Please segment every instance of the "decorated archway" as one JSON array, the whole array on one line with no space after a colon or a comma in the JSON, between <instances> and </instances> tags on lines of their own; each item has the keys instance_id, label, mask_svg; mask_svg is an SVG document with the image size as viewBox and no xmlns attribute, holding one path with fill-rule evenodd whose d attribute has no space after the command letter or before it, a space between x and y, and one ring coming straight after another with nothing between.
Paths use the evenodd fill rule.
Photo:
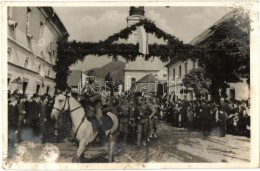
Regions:
<instances>
[{"instance_id":1,"label":"decorated archway","mask_svg":"<svg viewBox=\"0 0 260 171\"><path fill-rule=\"evenodd\" d=\"M158 57L162 62L166 62L174 60L185 60L191 57L191 53L193 46L189 44L184 43L174 36L165 32L156 26L152 21L145 19L129 27L128 27L113 35L108 37L106 40L98 42L90 42L72 41L68 41L68 36L63 36L58 40L57 55L57 60L54 69L56 72L56 88L63 89L67 87L67 78L70 73L69 66L76 63L78 60L83 61L87 55L91 55L102 56L106 55L109 57L117 58L115 57L120 56L128 61L134 61L137 56L143 56L147 60L153 57ZM138 26L143 26L146 32L154 35L159 39L163 38L166 44L149 44L149 54L144 55L138 52L138 44L125 44L115 43L120 39L128 39L132 32L136 30Z\"/></svg>"}]
</instances>

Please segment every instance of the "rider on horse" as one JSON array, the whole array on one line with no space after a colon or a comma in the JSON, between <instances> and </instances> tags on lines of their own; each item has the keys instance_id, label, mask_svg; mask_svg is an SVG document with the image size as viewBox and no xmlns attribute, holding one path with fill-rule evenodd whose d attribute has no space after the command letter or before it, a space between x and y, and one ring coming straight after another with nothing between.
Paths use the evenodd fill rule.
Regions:
<instances>
[{"instance_id":1,"label":"rider on horse","mask_svg":"<svg viewBox=\"0 0 260 171\"><path fill-rule=\"evenodd\" d=\"M106 139L105 131L102 128L103 122L102 124L102 119L101 119L103 115L102 113L101 94L100 84L95 81L95 71L92 69L88 71L88 83L87 81L83 89L83 97L82 102L84 106L86 112L89 117L95 116L98 122L98 129L100 137L102 141L105 141Z\"/></svg>"}]
</instances>

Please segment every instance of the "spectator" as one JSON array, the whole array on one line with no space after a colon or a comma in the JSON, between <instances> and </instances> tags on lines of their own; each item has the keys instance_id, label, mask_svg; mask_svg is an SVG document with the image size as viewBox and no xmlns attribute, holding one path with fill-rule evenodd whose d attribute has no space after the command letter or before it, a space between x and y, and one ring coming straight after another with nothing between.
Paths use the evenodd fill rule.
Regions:
<instances>
[{"instance_id":1,"label":"spectator","mask_svg":"<svg viewBox=\"0 0 260 171\"><path fill-rule=\"evenodd\" d=\"M16 96L14 95L12 95L9 100L10 100L10 102L8 106L8 155L9 157L13 154L15 145L16 142L17 144L18 136L17 138L18 130L18 116L19 118L18 112L16 107L18 100Z\"/></svg>"},{"instance_id":2,"label":"spectator","mask_svg":"<svg viewBox=\"0 0 260 171\"><path fill-rule=\"evenodd\" d=\"M43 137L42 138L42 143L45 143L47 138L47 132L46 125L47 119L48 105L49 97L48 95L44 95L42 96L41 97L40 116L40 133Z\"/></svg>"},{"instance_id":3,"label":"spectator","mask_svg":"<svg viewBox=\"0 0 260 171\"><path fill-rule=\"evenodd\" d=\"M26 114L25 105L26 97L24 95L20 95L17 106L18 113L19 117L18 124L18 141L21 142L23 141L22 138L21 134L23 125L24 125L25 116Z\"/></svg>"},{"instance_id":4,"label":"spectator","mask_svg":"<svg viewBox=\"0 0 260 171\"><path fill-rule=\"evenodd\" d=\"M39 136L40 130L40 111L41 113L40 108L40 99L39 95L35 94L34 94L32 98L32 100L29 104L28 102L27 110L29 123L31 129L32 129L35 136Z\"/></svg>"}]
</instances>

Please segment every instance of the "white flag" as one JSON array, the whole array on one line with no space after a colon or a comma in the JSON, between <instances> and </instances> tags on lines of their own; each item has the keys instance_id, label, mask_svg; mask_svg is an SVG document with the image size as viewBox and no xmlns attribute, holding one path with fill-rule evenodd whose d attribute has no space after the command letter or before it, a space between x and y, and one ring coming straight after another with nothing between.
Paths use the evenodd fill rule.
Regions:
<instances>
[{"instance_id":1,"label":"white flag","mask_svg":"<svg viewBox=\"0 0 260 171\"><path fill-rule=\"evenodd\" d=\"M148 32L147 34L143 26L138 26L137 29L138 36L139 42L139 52L143 54L148 54Z\"/></svg>"},{"instance_id":2,"label":"white flag","mask_svg":"<svg viewBox=\"0 0 260 171\"><path fill-rule=\"evenodd\" d=\"M43 31L42 35L39 40L37 44L37 48L35 54L35 56L38 56L46 47L47 49L47 47L55 38L53 34L51 32L45 24L43 27Z\"/></svg>"}]
</instances>

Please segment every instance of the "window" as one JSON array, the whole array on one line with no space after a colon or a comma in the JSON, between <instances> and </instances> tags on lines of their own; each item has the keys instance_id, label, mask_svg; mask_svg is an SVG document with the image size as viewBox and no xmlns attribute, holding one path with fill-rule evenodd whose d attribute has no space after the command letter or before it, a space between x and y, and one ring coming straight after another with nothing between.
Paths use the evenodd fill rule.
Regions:
<instances>
[{"instance_id":1,"label":"window","mask_svg":"<svg viewBox=\"0 0 260 171\"><path fill-rule=\"evenodd\" d=\"M195 61L193 61L193 69L195 69L195 65L196 65Z\"/></svg>"},{"instance_id":2,"label":"window","mask_svg":"<svg viewBox=\"0 0 260 171\"><path fill-rule=\"evenodd\" d=\"M40 89L40 84L37 84L36 89L36 94L38 94Z\"/></svg>"},{"instance_id":3,"label":"window","mask_svg":"<svg viewBox=\"0 0 260 171\"><path fill-rule=\"evenodd\" d=\"M183 75L182 74L181 68L182 69L180 65L179 67L179 76Z\"/></svg>"},{"instance_id":4,"label":"window","mask_svg":"<svg viewBox=\"0 0 260 171\"><path fill-rule=\"evenodd\" d=\"M26 21L26 33L29 34L30 34L30 28L31 14L31 9L29 8L27 8L27 12Z\"/></svg>"},{"instance_id":5,"label":"window","mask_svg":"<svg viewBox=\"0 0 260 171\"><path fill-rule=\"evenodd\" d=\"M173 69L173 79L175 79L175 69Z\"/></svg>"},{"instance_id":6,"label":"window","mask_svg":"<svg viewBox=\"0 0 260 171\"><path fill-rule=\"evenodd\" d=\"M24 68L28 68L29 64L29 58L27 57L24 63Z\"/></svg>"},{"instance_id":7,"label":"window","mask_svg":"<svg viewBox=\"0 0 260 171\"><path fill-rule=\"evenodd\" d=\"M187 62L185 64L185 74L187 74L188 73Z\"/></svg>"},{"instance_id":8,"label":"window","mask_svg":"<svg viewBox=\"0 0 260 171\"><path fill-rule=\"evenodd\" d=\"M46 94L48 94L50 89L50 87L48 85L46 88Z\"/></svg>"},{"instance_id":9,"label":"window","mask_svg":"<svg viewBox=\"0 0 260 171\"><path fill-rule=\"evenodd\" d=\"M13 7L8 7L8 19L13 19Z\"/></svg>"},{"instance_id":10,"label":"window","mask_svg":"<svg viewBox=\"0 0 260 171\"><path fill-rule=\"evenodd\" d=\"M40 22L40 38L42 38L43 34L43 30L44 26L42 22Z\"/></svg>"},{"instance_id":11,"label":"window","mask_svg":"<svg viewBox=\"0 0 260 171\"><path fill-rule=\"evenodd\" d=\"M230 90L230 99L235 99L235 89L233 88L231 89Z\"/></svg>"},{"instance_id":12,"label":"window","mask_svg":"<svg viewBox=\"0 0 260 171\"><path fill-rule=\"evenodd\" d=\"M27 87L28 83L27 81L23 81L23 94L27 93L26 92Z\"/></svg>"},{"instance_id":13,"label":"window","mask_svg":"<svg viewBox=\"0 0 260 171\"><path fill-rule=\"evenodd\" d=\"M49 69L48 72L47 76L50 77L51 75L51 69Z\"/></svg>"}]
</instances>

